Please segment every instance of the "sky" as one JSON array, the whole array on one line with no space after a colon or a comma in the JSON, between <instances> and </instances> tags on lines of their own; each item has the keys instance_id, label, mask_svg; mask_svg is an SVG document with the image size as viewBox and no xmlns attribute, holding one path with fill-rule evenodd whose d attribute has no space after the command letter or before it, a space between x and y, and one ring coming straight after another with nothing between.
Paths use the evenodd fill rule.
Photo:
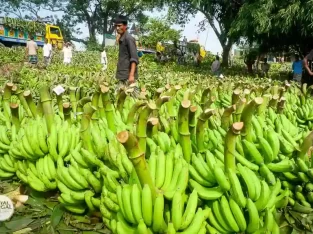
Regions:
<instances>
[{"instance_id":1,"label":"sky","mask_svg":"<svg viewBox=\"0 0 313 234\"><path fill-rule=\"evenodd\" d=\"M198 24L203 20L204 20L204 16L202 13L198 13L194 18L190 18L190 21L186 24L184 28L180 28L182 27L178 25L173 25L174 30L175 29L183 29L182 36L186 36L187 40L191 40L198 39L200 44L205 46L206 50L211 52L214 54L218 53L221 54L222 50L222 48L217 37L216 36L212 28L208 27L205 31L199 33L197 32L198 28ZM166 15L166 11L159 12L149 12L149 15L153 15L155 17L161 17ZM78 27L80 27L83 33L80 37L87 37L88 35L88 31L86 26L85 25L81 25ZM82 45L75 43L77 49L83 49ZM102 40L102 36L98 35L98 41Z\"/></svg>"}]
</instances>

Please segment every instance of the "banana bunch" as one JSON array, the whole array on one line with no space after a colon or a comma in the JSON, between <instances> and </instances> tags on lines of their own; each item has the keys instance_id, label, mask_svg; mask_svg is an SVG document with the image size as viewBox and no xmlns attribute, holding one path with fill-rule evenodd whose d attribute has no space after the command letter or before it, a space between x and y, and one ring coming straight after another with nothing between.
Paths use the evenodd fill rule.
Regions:
<instances>
[{"instance_id":1,"label":"banana bunch","mask_svg":"<svg viewBox=\"0 0 313 234\"><path fill-rule=\"evenodd\" d=\"M166 156L164 153L158 146L156 151L151 153L148 163L149 170L153 181L156 187L164 192L164 197L169 200L172 200L175 192L178 189L183 192L187 188L189 176L189 171L187 162L182 158L182 154L178 156L172 149ZM179 147L176 148L179 150Z\"/></svg>"},{"instance_id":2,"label":"banana bunch","mask_svg":"<svg viewBox=\"0 0 313 234\"><path fill-rule=\"evenodd\" d=\"M163 132L160 131L155 134L154 134L152 139L153 139L164 153L167 153L170 149L172 144L169 135ZM176 142L175 145L176 147Z\"/></svg>"},{"instance_id":3,"label":"banana bunch","mask_svg":"<svg viewBox=\"0 0 313 234\"><path fill-rule=\"evenodd\" d=\"M4 125L0 125L0 154L7 154L10 150L11 149L11 145L12 141L16 139L16 133L17 135L16 128L13 124L12 127L10 124L10 128ZM17 159L20 157L16 157Z\"/></svg>"},{"instance_id":4,"label":"banana bunch","mask_svg":"<svg viewBox=\"0 0 313 234\"><path fill-rule=\"evenodd\" d=\"M53 123L51 127L51 131L47 139L48 151L49 154L53 157L54 161L57 161L59 157L63 158L67 157L65 161L68 161L70 157L68 157L70 152L79 144L80 140L79 128L74 125L69 125L68 121L62 122L57 122L57 121Z\"/></svg>"},{"instance_id":5,"label":"banana bunch","mask_svg":"<svg viewBox=\"0 0 313 234\"><path fill-rule=\"evenodd\" d=\"M2 179L6 179L10 178L14 176L17 170L17 164L18 160L8 154L5 154L0 156L0 178Z\"/></svg>"},{"instance_id":6,"label":"banana bunch","mask_svg":"<svg viewBox=\"0 0 313 234\"><path fill-rule=\"evenodd\" d=\"M51 155L47 155L40 158L34 162L29 160L17 161L16 166L16 174L18 178L26 184L27 184L32 188L37 191L44 192L51 190L55 190L57 188L56 179L57 174L56 171L56 166Z\"/></svg>"}]
</instances>

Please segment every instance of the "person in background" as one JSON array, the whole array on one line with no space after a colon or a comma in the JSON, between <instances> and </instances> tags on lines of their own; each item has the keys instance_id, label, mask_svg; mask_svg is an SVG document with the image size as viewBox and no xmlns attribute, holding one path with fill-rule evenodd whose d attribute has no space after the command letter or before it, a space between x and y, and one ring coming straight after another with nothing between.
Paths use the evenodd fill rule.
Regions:
<instances>
[{"instance_id":1,"label":"person in background","mask_svg":"<svg viewBox=\"0 0 313 234\"><path fill-rule=\"evenodd\" d=\"M125 16L119 15L115 20L115 26L117 33L117 41L119 48L118 62L117 64L116 79L118 80L117 91L128 86L131 86L131 93L133 97L137 97L139 94L139 89L137 86L136 81L138 78L138 68L139 60L137 50L136 42L134 38L128 33L127 29L128 21Z\"/></svg>"},{"instance_id":2,"label":"person in background","mask_svg":"<svg viewBox=\"0 0 313 234\"><path fill-rule=\"evenodd\" d=\"M268 77L268 73L270 68L270 64L267 63L267 58L264 58L263 61L262 65L261 63L261 68L263 75L263 76Z\"/></svg>"},{"instance_id":3,"label":"person in background","mask_svg":"<svg viewBox=\"0 0 313 234\"><path fill-rule=\"evenodd\" d=\"M300 61L299 55L295 55L295 60L292 65L293 76L293 80L299 83L300 85L301 83L303 68L303 63L301 59Z\"/></svg>"},{"instance_id":4,"label":"person in background","mask_svg":"<svg viewBox=\"0 0 313 234\"><path fill-rule=\"evenodd\" d=\"M69 42L68 42L66 43L65 44L65 45L63 49L63 63L65 64L69 64L71 63L72 55L72 48Z\"/></svg>"},{"instance_id":5,"label":"person in background","mask_svg":"<svg viewBox=\"0 0 313 234\"><path fill-rule=\"evenodd\" d=\"M302 84L305 83L309 86L313 85L313 50L312 50L304 57L303 61L303 65L304 69L302 79Z\"/></svg>"},{"instance_id":6,"label":"person in background","mask_svg":"<svg viewBox=\"0 0 313 234\"><path fill-rule=\"evenodd\" d=\"M230 66L232 67L233 65L234 54L232 52L229 57Z\"/></svg>"},{"instance_id":7,"label":"person in background","mask_svg":"<svg viewBox=\"0 0 313 234\"><path fill-rule=\"evenodd\" d=\"M51 58L52 52L52 46L48 41L48 39L45 39L45 42L43 48L44 64L47 66L49 63Z\"/></svg>"},{"instance_id":8,"label":"person in background","mask_svg":"<svg viewBox=\"0 0 313 234\"><path fill-rule=\"evenodd\" d=\"M220 64L221 66L220 62L220 59L218 55L217 55L215 60L212 64L211 66L211 70L214 75L219 76L220 74Z\"/></svg>"},{"instance_id":9,"label":"person in background","mask_svg":"<svg viewBox=\"0 0 313 234\"><path fill-rule=\"evenodd\" d=\"M26 50L26 54L28 57L28 59L29 63L33 64L37 64L38 60L37 53L38 48L37 44L34 40L34 36L30 36L30 41L27 41Z\"/></svg>"},{"instance_id":10,"label":"person in background","mask_svg":"<svg viewBox=\"0 0 313 234\"><path fill-rule=\"evenodd\" d=\"M101 63L103 66L102 70L105 71L107 68L108 63L107 59L107 55L104 47L103 50L101 53Z\"/></svg>"}]
</instances>

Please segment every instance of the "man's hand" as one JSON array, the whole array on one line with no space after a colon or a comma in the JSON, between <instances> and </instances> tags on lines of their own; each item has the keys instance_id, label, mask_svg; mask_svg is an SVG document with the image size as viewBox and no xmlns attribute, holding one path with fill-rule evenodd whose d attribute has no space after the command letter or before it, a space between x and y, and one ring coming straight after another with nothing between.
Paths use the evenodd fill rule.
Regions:
<instances>
[{"instance_id":1,"label":"man's hand","mask_svg":"<svg viewBox=\"0 0 313 234\"><path fill-rule=\"evenodd\" d=\"M122 35L118 34L116 36L116 41L119 42L121 36Z\"/></svg>"},{"instance_id":2,"label":"man's hand","mask_svg":"<svg viewBox=\"0 0 313 234\"><path fill-rule=\"evenodd\" d=\"M130 74L128 78L129 85L130 84L131 84L135 82L135 78L134 75Z\"/></svg>"}]
</instances>

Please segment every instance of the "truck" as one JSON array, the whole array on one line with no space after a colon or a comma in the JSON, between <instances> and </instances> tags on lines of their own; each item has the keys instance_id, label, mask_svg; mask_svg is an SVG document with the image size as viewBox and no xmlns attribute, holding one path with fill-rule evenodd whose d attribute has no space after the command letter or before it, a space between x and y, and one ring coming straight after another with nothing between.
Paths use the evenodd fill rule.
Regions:
<instances>
[{"instance_id":1,"label":"truck","mask_svg":"<svg viewBox=\"0 0 313 234\"><path fill-rule=\"evenodd\" d=\"M45 22L37 21L29 21L15 18L5 17L0 17L0 45L8 47L17 46L26 46L27 41L29 40L31 35L35 36L34 37L34 41L38 44L37 45L42 47L44 44L46 38L50 44L54 47L62 50L64 42L61 30L59 26L53 25Z\"/></svg>"}]
</instances>

